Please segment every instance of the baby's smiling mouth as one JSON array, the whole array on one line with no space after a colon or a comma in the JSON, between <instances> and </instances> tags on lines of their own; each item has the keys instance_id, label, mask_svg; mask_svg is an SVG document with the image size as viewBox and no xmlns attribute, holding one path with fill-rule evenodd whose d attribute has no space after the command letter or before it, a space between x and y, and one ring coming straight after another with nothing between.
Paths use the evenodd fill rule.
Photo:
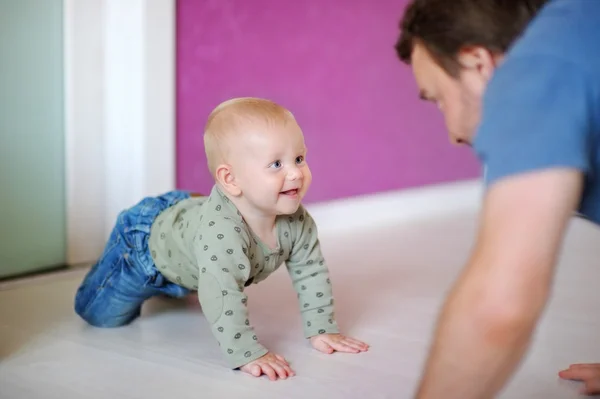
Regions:
<instances>
[{"instance_id":1,"label":"baby's smiling mouth","mask_svg":"<svg viewBox=\"0 0 600 399\"><path fill-rule=\"evenodd\" d=\"M282 195L291 196L295 196L297 195L299 190L297 189L290 189L292 190L282 191L281 193Z\"/></svg>"}]
</instances>

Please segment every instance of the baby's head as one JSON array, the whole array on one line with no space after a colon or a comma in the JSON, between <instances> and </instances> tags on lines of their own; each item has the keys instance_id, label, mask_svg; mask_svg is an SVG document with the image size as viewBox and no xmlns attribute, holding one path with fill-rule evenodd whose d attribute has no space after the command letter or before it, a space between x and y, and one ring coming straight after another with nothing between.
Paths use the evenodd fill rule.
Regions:
<instances>
[{"instance_id":1,"label":"baby's head","mask_svg":"<svg viewBox=\"0 0 600 399\"><path fill-rule=\"evenodd\" d=\"M312 179L311 173L306 161L306 149L303 134L294 117L287 109L271 101L257 98L235 98L218 105L209 116L204 133L204 142L209 168L216 182L237 205L248 211L269 215L290 214L295 212L309 187Z\"/></svg>"}]
</instances>

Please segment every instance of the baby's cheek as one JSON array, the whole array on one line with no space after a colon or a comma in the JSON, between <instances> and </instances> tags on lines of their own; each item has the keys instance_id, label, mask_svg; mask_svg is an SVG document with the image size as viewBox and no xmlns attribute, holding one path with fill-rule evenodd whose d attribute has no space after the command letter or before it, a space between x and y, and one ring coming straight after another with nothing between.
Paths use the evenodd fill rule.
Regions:
<instances>
[{"instance_id":1,"label":"baby's cheek","mask_svg":"<svg viewBox=\"0 0 600 399\"><path fill-rule=\"evenodd\" d=\"M310 185L312 181L312 174L309 168L305 166L305 170L303 172L303 188L304 192L307 190Z\"/></svg>"}]
</instances>

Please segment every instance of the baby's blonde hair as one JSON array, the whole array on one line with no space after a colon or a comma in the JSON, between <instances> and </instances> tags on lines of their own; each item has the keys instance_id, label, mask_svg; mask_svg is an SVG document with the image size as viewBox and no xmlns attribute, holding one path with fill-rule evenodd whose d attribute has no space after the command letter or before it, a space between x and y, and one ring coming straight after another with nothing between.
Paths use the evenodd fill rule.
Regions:
<instances>
[{"instance_id":1,"label":"baby's blonde hair","mask_svg":"<svg viewBox=\"0 0 600 399\"><path fill-rule=\"evenodd\" d=\"M293 114L284 107L270 100L251 97L240 97L231 99L223 102L214 109L209 116L204 131L204 145L209 169L214 178L217 167L222 163L227 161L230 145L235 141L235 137L245 132L247 127L257 124L267 127L276 124L284 125L291 120L295 120Z\"/></svg>"}]
</instances>

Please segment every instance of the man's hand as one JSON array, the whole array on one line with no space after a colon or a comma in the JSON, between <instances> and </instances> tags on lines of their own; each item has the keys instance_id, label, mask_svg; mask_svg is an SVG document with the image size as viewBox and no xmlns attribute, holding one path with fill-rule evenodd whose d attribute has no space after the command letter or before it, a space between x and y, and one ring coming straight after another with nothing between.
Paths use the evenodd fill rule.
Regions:
<instances>
[{"instance_id":1,"label":"man's hand","mask_svg":"<svg viewBox=\"0 0 600 399\"><path fill-rule=\"evenodd\" d=\"M263 374L267 375L272 382L278 378L285 379L289 376L290 377L296 375L287 362L282 356L269 352L263 356L241 367L240 370L256 377L259 377Z\"/></svg>"},{"instance_id":2,"label":"man's hand","mask_svg":"<svg viewBox=\"0 0 600 399\"><path fill-rule=\"evenodd\" d=\"M567 369L559 372L559 376L564 379L580 381L584 382L584 387L581 392L582 394L591 395L600 394L600 363L594 364L573 364Z\"/></svg>"},{"instance_id":3,"label":"man's hand","mask_svg":"<svg viewBox=\"0 0 600 399\"><path fill-rule=\"evenodd\" d=\"M340 334L319 334L321 335L314 336L309 339L314 348L324 353L330 354L336 351L351 353L357 353L367 351L370 346L365 343L360 341Z\"/></svg>"}]
</instances>

